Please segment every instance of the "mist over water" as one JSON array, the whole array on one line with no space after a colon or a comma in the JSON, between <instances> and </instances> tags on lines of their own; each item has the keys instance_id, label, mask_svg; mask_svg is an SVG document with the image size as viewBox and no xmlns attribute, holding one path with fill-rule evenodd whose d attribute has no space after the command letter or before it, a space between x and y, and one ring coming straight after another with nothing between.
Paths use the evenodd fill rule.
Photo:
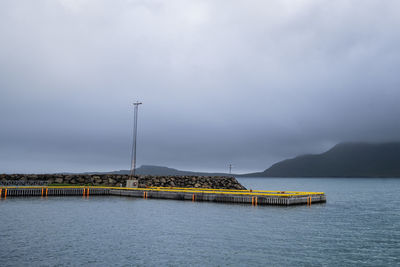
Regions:
<instances>
[{"instance_id":1,"label":"mist over water","mask_svg":"<svg viewBox=\"0 0 400 267\"><path fill-rule=\"evenodd\" d=\"M42 265L109 265L186 266L190 265L201 266L330 265L341 266L352 265L375 266L392 266L400 264L399 250L400 246L400 179L326 178L322 179L310 178L238 178L240 182L248 188L264 190L292 190L323 191L327 194L327 203L308 206L278 207L209 203L101 196L84 199L80 197L10 198L0 201L1 222L0 227L0 256L3 266Z\"/></svg>"}]
</instances>

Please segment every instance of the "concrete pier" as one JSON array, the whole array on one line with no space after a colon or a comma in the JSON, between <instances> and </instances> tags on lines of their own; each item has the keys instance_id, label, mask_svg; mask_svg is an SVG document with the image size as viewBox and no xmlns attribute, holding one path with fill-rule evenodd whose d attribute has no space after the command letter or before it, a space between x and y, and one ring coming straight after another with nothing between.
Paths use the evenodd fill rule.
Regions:
<instances>
[{"instance_id":1,"label":"concrete pier","mask_svg":"<svg viewBox=\"0 0 400 267\"><path fill-rule=\"evenodd\" d=\"M231 203L237 203L257 205L280 205L284 206L295 205L310 205L313 203L319 203L326 202L326 195L322 192L311 192L281 191L266 191L234 190L212 189L184 188L149 188L145 189L141 188L135 189L110 189L110 195L128 196L145 198L166 199L183 200L194 201L205 201Z\"/></svg>"},{"instance_id":2,"label":"concrete pier","mask_svg":"<svg viewBox=\"0 0 400 267\"><path fill-rule=\"evenodd\" d=\"M314 203L326 202L326 195L322 192L276 191L246 190L212 189L188 188L161 187L139 188L103 187L62 187L52 186L46 187L33 186L29 187L4 187L0 188L0 198L5 199L8 197L21 197L38 196L42 197L53 196L79 196L102 195L124 196L144 198L184 200L191 201L207 201L214 202L235 203L250 204L255 206L260 205L278 205L282 206L299 205L310 205Z\"/></svg>"}]
</instances>

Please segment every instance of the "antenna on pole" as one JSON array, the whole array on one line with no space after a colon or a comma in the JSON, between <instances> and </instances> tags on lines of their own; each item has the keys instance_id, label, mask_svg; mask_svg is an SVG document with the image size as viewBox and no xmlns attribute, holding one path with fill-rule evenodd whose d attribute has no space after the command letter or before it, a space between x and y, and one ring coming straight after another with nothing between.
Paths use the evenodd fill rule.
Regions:
<instances>
[{"instance_id":1,"label":"antenna on pole","mask_svg":"<svg viewBox=\"0 0 400 267\"><path fill-rule=\"evenodd\" d=\"M229 164L229 174L231 174L232 166L232 164Z\"/></svg>"},{"instance_id":2,"label":"antenna on pole","mask_svg":"<svg viewBox=\"0 0 400 267\"><path fill-rule=\"evenodd\" d=\"M130 178L135 175L136 163L136 155L137 137L137 130L138 112L138 106L143 103L136 101L137 102L133 103L134 107L134 116L133 135L132 149L131 156L131 163Z\"/></svg>"}]
</instances>

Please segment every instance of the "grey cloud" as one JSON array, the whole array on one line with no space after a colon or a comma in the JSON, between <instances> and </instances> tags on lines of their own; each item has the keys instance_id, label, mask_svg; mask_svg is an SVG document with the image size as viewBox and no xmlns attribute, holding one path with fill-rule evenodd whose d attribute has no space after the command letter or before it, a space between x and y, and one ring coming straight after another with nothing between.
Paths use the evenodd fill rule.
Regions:
<instances>
[{"instance_id":1,"label":"grey cloud","mask_svg":"<svg viewBox=\"0 0 400 267\"><path fill-rule=\"evenodd\" d=\"M400 110L397 100L400 96L398 71L400 62L398 29L400 20L397 14L400 4L396 1L228 1L71 1L6 1L0 2L0 172L38 172L104 170L129 168L133 110L131 104L136 99L143 101L139 116L138 163L165 165L178 168L206 171L225 171L228 163L234 163L237 172L262 170L279 160L300 154L320 152L341 141L378 141L398 140L400 129L398 122Z\"/></svg>"}]
</instances>

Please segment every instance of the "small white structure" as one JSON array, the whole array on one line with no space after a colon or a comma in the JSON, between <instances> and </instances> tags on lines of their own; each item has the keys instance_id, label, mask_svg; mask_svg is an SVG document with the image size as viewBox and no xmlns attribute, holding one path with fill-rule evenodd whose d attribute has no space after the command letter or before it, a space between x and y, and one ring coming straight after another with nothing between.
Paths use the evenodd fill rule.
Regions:
<instances>
[{"instance_id":1,"label":"small white structure","mask_svg":"<svg viewBox=\"0 0 400 267\"><path fill-rule=\"evenodd\" d=\"M129 179L131 180L127 180L126 183L126 187L129 188L138 188L138 180L136 179Z\"/></svg>"}]
</instances>

